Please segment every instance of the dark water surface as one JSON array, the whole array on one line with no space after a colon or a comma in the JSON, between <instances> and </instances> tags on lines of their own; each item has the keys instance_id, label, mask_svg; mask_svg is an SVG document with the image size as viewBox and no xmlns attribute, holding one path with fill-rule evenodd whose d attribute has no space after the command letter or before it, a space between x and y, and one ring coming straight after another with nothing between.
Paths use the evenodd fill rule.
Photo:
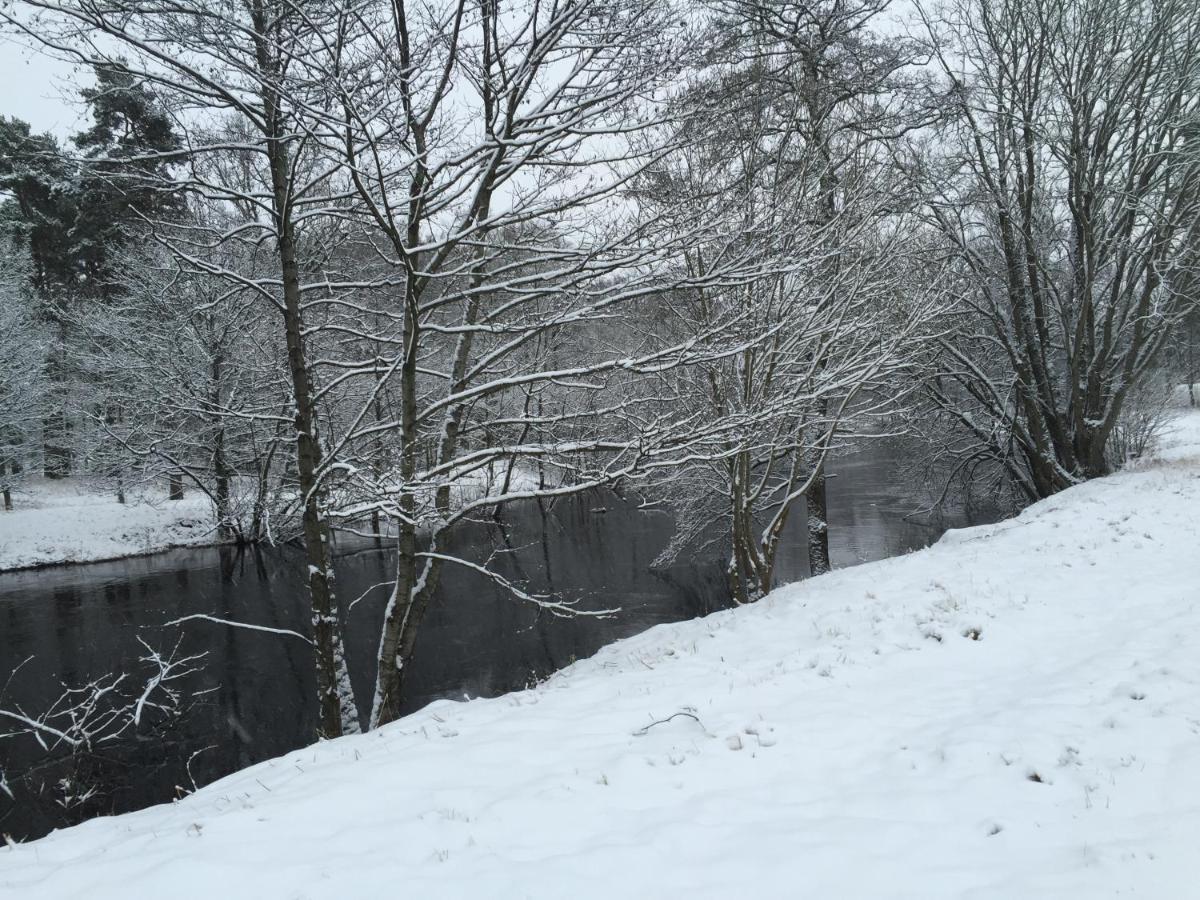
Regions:
<instances>
[{"instance_id":1,"label":"dark water surface","mask_svg":"<svg viewBox=\"0 0 1200 900\"><path fill-rule=\"evenodd\" d=\"M188 693L209 691L165 728L86 757L49 765L33 739L0 740L0 762L17 799L0 794L0 832L25 839L94 815L128 810L165 800L253 763L308 744L315 726L314 682L308 645L297 638L233 628L201 620L165 628L163 622L199 613L272 628L306 632L309 619L298 549L237 552L229 547L171 551L145 558L0 574L0 674L27 660L4 690L0 707L44 710L66 685L79 685L110 671L135 670L145 647L205 655L202 669L184 683ZM701 616L730 604L721 559L701 560L652 571L649 566L674 533L670 516L600 493L559 502L550 509L532 503L509 506L498 523L477 523L460 530L451 551L483 563L526 588L576 600L581 609L622 608L611 618L561 618L514 599L488 579L463 567L447 565L422 631L409 681L407 706L414 710L434 699L489 696L524 687L602 646L656 624ZM934 520L904 518L924 501L924 493L904 481L895 444L883 441L830 464L831 551L835 566L851 565L924 547L946 529L996 518L996 510L953 509ZM347 614L346 641L352 678L361 703L369 703L378 627L391 576L391 555L370 545L341 543L335 567L343 605L361 597ZM803 540L793 535L780 560L780 582L798 579L807 570ZM18 777L35 765L47 766L34 778ZM77 799L92 784L102 789L86 800ZM32 783L48 785L31 795Z\"/></svg>"}]
</instances>

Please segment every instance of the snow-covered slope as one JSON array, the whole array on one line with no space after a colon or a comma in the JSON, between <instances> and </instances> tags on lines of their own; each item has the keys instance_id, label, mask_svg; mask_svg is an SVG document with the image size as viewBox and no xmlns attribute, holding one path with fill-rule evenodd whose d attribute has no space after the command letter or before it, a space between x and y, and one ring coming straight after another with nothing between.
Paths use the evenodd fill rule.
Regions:
<instances>
[{"instance_id":1,"label":"snow-covered slope","mask_svg":"<svg viewBox=\"0 0 1200 900\"><path fill-rule=\"evenodd\" d=\"M127 504L118 503L113 493L94 493L74 480L56 481L33 479L15 496L14 511L0 511L0 571L60 563L85 562L135 556L182 546L209 544L216 542L214 515L211 502L201 492L189 491L181 501L167 501L165 491L139 490L130 492Z\"/></svg>"},{"instance_id":2,"label":"snow-covered slope","mask_svg":"<svg viewBox=\"0 0 1200 900\"><path fill-rule=\"evenodd\" d=\"M378 733L318 745L229 777L174 805L84 825L0 852L0 896L7 898L443 898L783 897L792 898L1198 898L1200 887L1200 418L1189 416L1158 462L1066 492L1005 523L952 534L930 550L840 572L777 592L753 607L654 629L582 661L535 690L486 701L436 704Z\"/></svg>"}]
</instances>

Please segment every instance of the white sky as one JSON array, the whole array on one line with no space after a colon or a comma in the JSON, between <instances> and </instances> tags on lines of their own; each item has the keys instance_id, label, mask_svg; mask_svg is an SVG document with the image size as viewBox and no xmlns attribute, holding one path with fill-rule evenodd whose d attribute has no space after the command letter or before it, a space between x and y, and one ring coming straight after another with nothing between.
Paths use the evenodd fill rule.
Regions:
<instances>
[{"instance_id":1,"label":"white sky","mask_svg":"<svg viewBox=\"0 0 1200 900\"><path fill-rule=\"evenodd\" d=\"M63 141L84 126L76 101L78 88L92 83L91 74L82 68L50 57L26 44L16 43L8 35L0 36L0 115L19 118L29 122L35 132L50 132Z\"/></svg>"}]
</instances>

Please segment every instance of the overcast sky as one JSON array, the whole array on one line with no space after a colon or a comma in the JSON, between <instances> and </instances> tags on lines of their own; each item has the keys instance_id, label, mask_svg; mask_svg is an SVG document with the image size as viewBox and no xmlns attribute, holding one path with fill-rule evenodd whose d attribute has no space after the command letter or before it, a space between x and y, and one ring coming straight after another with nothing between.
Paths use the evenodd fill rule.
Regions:
<instances>
[{"instance_id":1,"label":"overcast sky","mask_svg":"<svg viewBox=\"0 0 1200 900\"><path fill-rule=\"evenodd\" d=\"M73 100L79 88L92 82L90 74L6 37L0 37L0 115L19 118L30 123L35 132L49 131L63 140L81 129L83 124L78 111L67 98Z\"/></svg>"}]
</instances>

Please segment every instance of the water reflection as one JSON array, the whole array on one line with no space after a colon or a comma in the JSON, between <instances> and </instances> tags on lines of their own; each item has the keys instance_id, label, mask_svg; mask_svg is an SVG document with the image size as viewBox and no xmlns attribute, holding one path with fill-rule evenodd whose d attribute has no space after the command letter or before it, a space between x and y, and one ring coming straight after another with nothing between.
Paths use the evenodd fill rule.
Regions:
<instances>
[{"instance_id":1,"label":"water reflection","mask_svg":"<svg viewBox=\"0 0 1200 900\"><path fill-rule=\"evenodd\" d=\"M5 702L37 711L52 702L63 683L77 684L111 670L136 671L141 639L157 649L208 654L204 670L189 679L188 692L210 692L168 732L86 763L86 770L66 773L77 781L102 781L105 794L83 808L63 811L54 793L10 803L0 813L0 831L26 837L89 815L132 808L173 797L177 786L189 787L307 743L314 729L314 682L308 645L299 639L196 621L181 627L162 624L198 613L277 629L306 632L308 615L296 549L238 553L228 547L177 551L137 560L16 573L0 577L0 612L5 626L0 652L0 671L8 671L30 657L9 686ZM411 670L407 707L416 708L438 697L490 696L524 686L611 642L656 623L700 616L727 603L718 562L683 565L653 573L647 566L669 538L672 524L667 517L644 513L612 496L602 502L563 502L549 510L532 503L506 511L501 523L477 522L460 531L448 551L491 565L504 578L535 592L576 599L581 609L623 608L619 617L566 619L514 600L491 580L465 567L447 566L425 622ZM375 647L393 565L388 550L341 546L337 562L338 587L345 604L355 601L344 622L353 685L364 702L371 696ZM0 765L12 778L42 757L34 741L0 742Z\"/></svg>"}]
</instances>

